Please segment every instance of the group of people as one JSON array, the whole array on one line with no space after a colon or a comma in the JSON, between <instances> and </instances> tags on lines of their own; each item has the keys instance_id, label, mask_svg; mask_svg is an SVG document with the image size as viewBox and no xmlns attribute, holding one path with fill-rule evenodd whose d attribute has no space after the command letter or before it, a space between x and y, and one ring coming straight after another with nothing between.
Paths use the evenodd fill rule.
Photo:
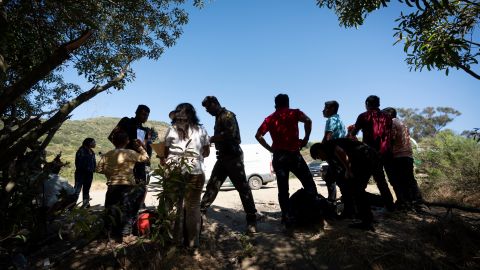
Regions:
<instances>
[{"instance_id":1,"label":"group of people","mask_svg":"<svg viewBox=\"0 0 480 270\"><path fill-rule=\"evenodd\" d=\"M151 148L149 144L150 130L142 126L148 120L150 109L145 105L139 105L135 113L135 117L123 117L110 134L108 138L116 148L102 155L97 164L93 149L96 145L94 138L86 138L77 152L75 162L76 167L75 174L75 194L78 199L79 192L83 192L82 207L86 208L90 207L89 200L89 191L92 181L94 172L104 174L107 179L107 191L105 201L106 214L105 225L113 237L118 238L130 235L132 231L132 226L143 203L146 195L147 171L151 154Z\"/></svg>"},{"instance_id":2,"label":"group of people","mask_svg":"<svg viewBox=\"0 0 480 270\"><path fill-rule=\"evenodd\" d=\"M324 138L321 143L313 144L310 150L312 158L326 160L330 165L325 179L328 189L328 200L336 202L336 184L340 189L345 207L344 215L355 216L362 221L351 226L363 229L373 229L373 219L368 195L365 190L369 177L373 176L380 191L384 205L389 210L394 210L394 203L383 170L384 166L397 198L397 205L405 205L422 200L413 173L413 162L408 130L396 116L394 108L379 109L379 97L369 96L366 101L367 111L359 115L355 124L346 129L338 114L339 103L335 101L326 101L323 114L327 119ZM175 225L182 226L177 241L189 247L198 247L201 224L227 176L231 180L240 197L246 215L247 233L256 233L257 213L252 193L246 178L239 126L235 114L223 107L215 96L206 96L201 104L209 114L216 118L212 137L199 122L194 106L188 103L181 103L169 114L171 124L164 137L164 156L160 156L160 165L166 165L169 159L188 159L182 170L187 183L181 202L183 219ZM123 236L132 233L132 224L145 197L146 191L146 167L151 155L148 130L141 125L148 120L150 109L144 105L139 105L133 118L123 117L108 137L116 148L103 155L97 165L93 149L96 142L91 138L86 138L76 155L75 189L78 196L83 186L83 207L89 207L88 191L95 171L106 175L108 188L105 201L107 212L116 220L106 225L112 234ZM313 121L299 109L291 109L288 95L280 94L275 97L275 111L262 122L255 135L260 144L273 154L272 165L277 177L278 199L281 210L281 222L287 227L296 221L291 212L289 186L289 176L292 172L300 181L305 192L313 197L320 198L314 181L307 164L300 151L309 142ZM204 158L210 155L210 144L215 144L217 158L203 196L202 191L205 181ZM304 137L299 139L299 122L304 126ZM363 133L363 142L356 141L356 135L361 129ZM268 144L264 137L269 132L272 143Z\"/></svg>"},{"instance_id":3,"label":"group of people","mask_svg":"<svg viewBox=\"0 0 480 270\"><path fill-rule=\"evenodd\" d=\"M348 126L348 133L344 132L344 126L339 119L338 113L338 103L334 101L325 103L324 116L328 118L323 141L310 146L311 158L325 160L330 164L325 177L329 192L328 199L335 200L332 185L338 184L341 192L344 205L343 217L357 217L362 221L351 225L351 227L368 230L373 230L373 216L370 207L372 195L365 190L369 180L372 176L380 192L382 204L387 210L392 211L396 209L410 209L416 206L421 206L423 201L414 174L413 153L408 129L397 117L395 109L390 107L380 110L380 98L371 94L365 101L366 111L359 115L354 125ZM387 173L388 179L393 188L397 199L394 204L393 196L388 186L384 171ZM362 142L357 141L356 134L362 130Z\"/></svg>"}]
</instances>

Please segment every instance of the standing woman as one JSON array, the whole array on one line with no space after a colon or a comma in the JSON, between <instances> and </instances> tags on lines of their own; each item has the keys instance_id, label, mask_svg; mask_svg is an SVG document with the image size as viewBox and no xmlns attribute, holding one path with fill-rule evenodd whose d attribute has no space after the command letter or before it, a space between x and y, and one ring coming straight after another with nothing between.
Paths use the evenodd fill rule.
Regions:
<instances>
[{"instance_id":1,"label":"standing woman","mask_svg":"<svg viewBox=\"0 0 480 270\"><path fill-rule=\"evenodd\" d=\"M205 179L204 157L208 156L210 152L208 135L204 127L200 124L194 108L190 103L180 103L170 115L172 121L172 125L168 130L165 136L166 158L179 159L183 157L187 158L191 168L183 168L183 172L187 178L187 182L185 194L183 200L185 212L185 226L184 230L180 229L179 232L186 231L183 240L180 234L175 236L181 239L176 239L179 243L183 243L188 247L193 248L199 246L199 236L201 223L200 202L201 194ZM180 222L176 226L182 226L181 218L176 220ZM161 163L165 164L164 158Z\"/></svg>"},{"instance_id":2,"label":"standing woman","mask_svg":"<svg viewBox=\"0 0 480 270\"><path fill-rule=\"evenodd\" d=\"M86 138L83 142L81 147L77 150L75 160L75 188L75 193L77 201L81 190L83 186L83 198L82 207L86 208L90 208L89 199L90 201L89 193L93 178L93 174L95 170L96 166L96 162L95 155L93 148L95 148L96 144L95 140L92 138Z\"/></svg>"}]
</instances>

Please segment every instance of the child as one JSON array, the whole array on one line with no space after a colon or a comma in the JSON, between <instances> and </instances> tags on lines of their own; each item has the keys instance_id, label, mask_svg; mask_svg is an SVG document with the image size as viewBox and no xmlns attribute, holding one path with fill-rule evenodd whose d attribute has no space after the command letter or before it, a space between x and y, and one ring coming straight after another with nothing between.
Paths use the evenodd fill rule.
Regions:
<instances>
[{"instance_id":1,"label":"child","mask_svg":"<svg viewBox=\"0 0 480 270\"><path fill-rule=\"evenodd\" d=\"M134 167L136 162L147 162L149 157L141 141L137 139L134 144L138 151L127 149L126 148L130 141L127 132L120 131L114 134L112 140L116 148L108 152L102 156L97 166L97 172L105 174L108 187L106 195L105 204L107 215L113 216L113 225L108 216L106 220L106 226L113 235L115 237L127 236L131 234L133 221L136 215L134 204L136 199L134 189L136 184L133 172Z\"/></svg>"}]
</instances>

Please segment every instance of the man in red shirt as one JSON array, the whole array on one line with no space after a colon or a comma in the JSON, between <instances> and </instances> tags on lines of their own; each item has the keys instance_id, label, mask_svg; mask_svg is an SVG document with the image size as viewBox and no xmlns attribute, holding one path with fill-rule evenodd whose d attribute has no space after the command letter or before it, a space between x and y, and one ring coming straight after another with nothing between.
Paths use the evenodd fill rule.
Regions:
<instances>
[{"instance_id":1,"label":"man in red shirt","mask_svg":"<svg viewBox=\"0 0 480 270\"><path fill-rule=\"evenodd\" d=\"M362 141L377 151L381 157L382 165L373 173L373 177L379 190L386 208L389 210L393 210L393 198L388 186L383 169L384 162L390 159L392 154L391 143L392 120L390 116L379 109L380 105L380 97L371 94L365 101L365 106L367 110L359 115L354 126L349 129L349 137L355 137L360 130L362 130L363 135Z\"/></svg>"},{"instance_id":2,"label":"man in red shirt","mask_svg":"<svg viewBox=\"0 0 480 270\"><path fill-rule=\"evenodd\" d=\"M273 159L272 164L277 177L278 192L278 198L282 213L282 224L291 225L291 217L289 214L290 207L289 202L289 173L292 172L301 182L306 191L313 196L318 195L314 181L307 164L300 153L300 149L305 146L308 142L312 126L312 121L308 116L298 109L289 109L289 97L285 94L280 94L275 97L275 105L276 111L265 119L257 131L255 136L259 143L269 151L273 153ZM298 122L304 123L305 136L301 141L299 138ZM263 137L268 131L272 139L272 145L269 145Z\"/></svg>"}]
</instances>

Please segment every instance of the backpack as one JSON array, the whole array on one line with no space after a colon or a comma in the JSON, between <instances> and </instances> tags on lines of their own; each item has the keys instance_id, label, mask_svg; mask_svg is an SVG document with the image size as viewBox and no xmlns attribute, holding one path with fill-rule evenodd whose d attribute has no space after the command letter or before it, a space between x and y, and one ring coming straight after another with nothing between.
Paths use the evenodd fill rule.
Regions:
<instances>
[{"instance_id":1,"label":"backpack","mask_svg":"<svg viewBox=\"0 0 480 270\"><path fill-rule=\"evenodd\" d=\"M328 213L330 207L327 201L323 196L319 195L314 195L309 193L302 188L301 188L292 195L289 200L290 204L290 209L289 213L292 218L297 225L311 225L321 223L326 213Z\"/></svg>"},{"instance_id":2,"label":"backpack","mask_svg":"<svg viewBox=\"0 0 480 270\"><path fill-rule=\"evenodd\" d=\"M134 222L133 227L133 235L140 236L148 236L150 235L150 231L152 226L155 222L157 215L154 211L147 210L138 214L137 218Z\"/></svg>"}]
</instances>

